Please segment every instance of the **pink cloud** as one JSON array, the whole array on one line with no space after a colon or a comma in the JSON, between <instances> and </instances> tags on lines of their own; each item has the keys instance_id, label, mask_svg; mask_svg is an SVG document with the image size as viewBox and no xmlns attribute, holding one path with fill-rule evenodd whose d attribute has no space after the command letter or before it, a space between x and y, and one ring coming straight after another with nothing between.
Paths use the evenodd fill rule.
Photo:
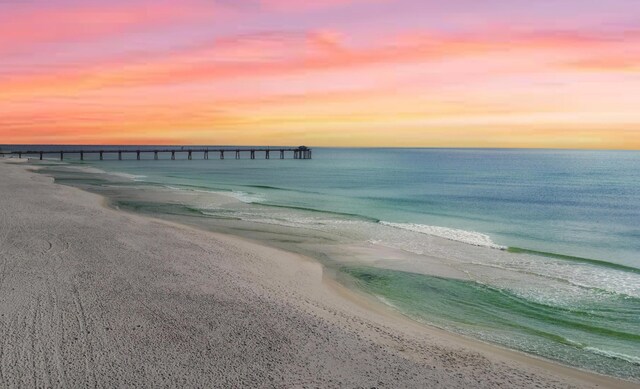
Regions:
<instances>
[{"instance_id":1,"label":"pink cloud","mask_svg":"<svg viewBox=\"0 0 640 389\"><path fill-rule=\"evenodd\" d=\"M621 43L616 36L600 36L550 31L507 35L490 32L441 34L409 33L389 38L368 47L351 47L345 44L342 34L331 30L319 30L307 32L266 32L225 37L208 44L198 45L155 56L139 57L135 55L111 62L101 62L90 66L72 67L62 71L38 75L13 75L3 83L0 96L24 96L46 94L58 90L77 91L115 87L166 85L246 78L275 77L302 74L317 75L325 72L362 70L373 67L411 65L465 58L543 58L537 67L577 67L587 55L597 54L599 63L619 66L599 66L609 71L621 70L628 60L608 50L613 43L623 49L635 46L640 38L640 34L631 32L627 35L627 40Z\"/></svg>"},{"instance_id":2,"label":"pink cloud","mask_svg":"<svg viewBox=\"0 0 640 389\"><path fill-rule=\"evenodd\" d=\"M6 12L0 16L0 52L25 51L30 45L46 43L57 43L88 42L102 37L123 35L131 32L166 26L171 24L205 20L228 15L232 10L217 5L217 3L194 5L181 7L171 3L158 1L153 3L132 2L125 4L78 5L74 6L26 7Z\"/></svg>"},{"instance_id":3,"label":"pink cloud","mask_svg":"<svg viewBox=\"0 0 640 389\"><path fill-rule=\"evenodd\" d=\"M606 71L609 72L636 72L640 73L640 53L625 53L605 56L594 56L589 58L573 61L566 63L567 67L577 70L585 71L600 72Z\"/></svg>"},{"instance_id":4,"label":"pink cloud","mask_svg":"<svg viewBox=\"0 0 640 389\"><path fill-rule=\"evenodd\" d=\"M353 5L357 5L386 2L391 0L314 0L310 1L298 0L260 0L260 4L265 8L269 10L280 11L308 11L336 7Z\"/></svg>"}]
</instances>

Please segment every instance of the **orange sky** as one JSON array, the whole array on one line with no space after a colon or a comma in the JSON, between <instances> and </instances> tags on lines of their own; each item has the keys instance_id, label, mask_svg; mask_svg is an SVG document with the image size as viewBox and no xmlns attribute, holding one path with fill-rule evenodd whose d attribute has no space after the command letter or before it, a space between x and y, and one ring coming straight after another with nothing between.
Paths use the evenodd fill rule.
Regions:
<instances>
[{"instance_id":1,"label":"orange sky","mask_svg":"<svg viewBox=\"0 0 640 389\"><path fill-rule=\"evenodd\" d=\"M186 1L54 0L0 3L0 143L127 144L237 144L347 146L542 147L640 149L640 26L635 15L640 15L638 1L567 0L543 6L520 0L454 0L443 5L419 0L325 0L304 2L291 0Z\"/></svg>"}]
</instances>

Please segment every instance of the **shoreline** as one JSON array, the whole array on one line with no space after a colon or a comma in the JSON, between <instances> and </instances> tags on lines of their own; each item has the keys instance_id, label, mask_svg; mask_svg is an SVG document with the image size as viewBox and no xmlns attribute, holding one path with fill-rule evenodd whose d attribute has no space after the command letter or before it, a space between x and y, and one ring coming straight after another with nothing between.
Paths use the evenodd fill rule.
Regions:
<instances>
[{"instance_id":1,"label":"shoreline","mask_svg":"<svg viewBox=\"0 0 640 389\"><path fill-rule=\"evenodd\" d=\"M285 306L295 306L297 310L307 311L340 328L346 323L357 322L358 329L365 331L374 344L386 346L391 355L402 360L411 360L423 369L436 363L446 365L446 358L433 360L425 348L433 354L454 355L452 359L481 375L491 372L498 374L479 386L508 386L512 381L503 381L508 377L527 377L520 382L532 387L539 383L548 387L552 384L625 388L637 387L636 383L573 368L555 362L468 338L417 322L386 306L366 293L348 288L340 283L319 263L311 258L262 245L247 238L201 230L195 227L115 209L106 204L106 198L72 187L56 184L47 179L50 187L56 187L70 197L68 206L77 201L90 211L129 223L152 224L164 227L166 234L197 235L196 245L204 244L210 239L239 251L252 252L256 257L252 263L256 265L263 260L276 265L282 273L274 272L269 273L274 279L263 277L253 269L246 268L236 269L233 263L224 263L222 267L229 272L238 272L238 277L254 281L258 278L264 288L286 301ZM458 363L450 364L444 368L445 374L435 368L429 371L431 380L436 376L448 382L437 381L441 386L454 387L475 376L468 373L461 381L457 381ZM295 301L288 299L289 295L304 296L305 304L300 305ZM197 284L206 290L213 287L201 278ZM303 284L298 277L302 275L311 285ZM26 166L22 165L18 170L28 175ZM383 382L382 386L399 383L392 381ZM418 382L405 381L409 387ZM365 383L354 376L354 382ZM190 278L199 278L193 274L189 273ZM1 163L3 171L7 164ZM37 183L46 186L46 181ZM184 262L184 266L189 267L190 263ZM413 374L421 374L417 369ZM28 180L35 181L32 175ZM330 363L329 359L320 362ZM355 332L352 326L351 335Z\"/></svg>"}]
</instances>

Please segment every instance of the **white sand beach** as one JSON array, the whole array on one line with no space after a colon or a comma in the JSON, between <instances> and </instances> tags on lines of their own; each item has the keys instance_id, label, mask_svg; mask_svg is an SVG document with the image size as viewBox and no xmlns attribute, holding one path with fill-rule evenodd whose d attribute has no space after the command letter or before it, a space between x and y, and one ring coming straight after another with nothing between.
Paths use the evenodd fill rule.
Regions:
<instances>
[{"instance_id":1,"label":"white sand beach","mask_svg":"<svg viewBox=\"0 0 640 389\"><path fill-rule=\"evenodd\" d=\"M222 235L109 209L97 195L53 183L53 179L29 171L31 166L0 160L0 388L27 387L279 387L420 388L633 388L636 384L573 369L494 346L474 341L411 321L370 298L335 283L315 261L232 236Z\"/></svg>"}]
</instances>

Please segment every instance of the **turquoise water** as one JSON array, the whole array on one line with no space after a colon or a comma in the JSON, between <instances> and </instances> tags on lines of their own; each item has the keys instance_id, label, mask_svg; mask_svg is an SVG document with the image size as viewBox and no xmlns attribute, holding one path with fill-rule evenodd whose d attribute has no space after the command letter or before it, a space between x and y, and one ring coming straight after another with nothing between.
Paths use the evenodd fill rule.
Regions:
<instances>
[{"instance_id":1,"label":"turquoise water","mask_svg":"<svg viewBox=\"0 0 640 389\"><path fill-rule=\"evenodd\" d=\"M551 356L557 360L579 366L596 366L606 364L606 373L624 377L637 377L640 361L637 357L640 334L638 330L638 315L640 311L640 299L617 295L604 295L599 299L580 299L565 307L524 298L507 290L472 282L373 268L359 268L347 267L342 270L355 278L361 287L374 294L383 296L386 302L424 322L492 342L538 355Z\"/></svg>"},{"instance_id":2,"label":"turquoise water","mask_svg":"<svg viewBox=\"0 0 640 389\"><path fill-rule=\"evenodd\" d=\"M278 244L316 257L382 301L419 321L579 367L640 381L640 152L592 151L457 149L314 149L314 160L198 160L144 160L72 162L72 165L128 174L119 182L106 180L99 172L61 173L64 169L53 165L48 171L62 182L90 187L112 198L119 207L145 213L179 215L205 221L211 225ZM162 188L164 200L148 201L139 189ZM207 194L234 198L234 202L222 203Z\"/></svg>"},{"instance_id":3,"label":"turquoise water","mask_svg":"<svg viewBox=\"0 0 640 389\"><path fill-rule=\"evenodd\" d=\"M190 161L117 161L95 162L102 168L144 177L144 181L212 189L232 190L260 203L361 215L374 219L398 223L411 223L448 227L479 232L489 235L496 244L594 259L640 267L640 152L527 150L463 150L435 149L404 150L398 149L317 149L311 161L194 160Z\"/></svg>"}]
</instances>

